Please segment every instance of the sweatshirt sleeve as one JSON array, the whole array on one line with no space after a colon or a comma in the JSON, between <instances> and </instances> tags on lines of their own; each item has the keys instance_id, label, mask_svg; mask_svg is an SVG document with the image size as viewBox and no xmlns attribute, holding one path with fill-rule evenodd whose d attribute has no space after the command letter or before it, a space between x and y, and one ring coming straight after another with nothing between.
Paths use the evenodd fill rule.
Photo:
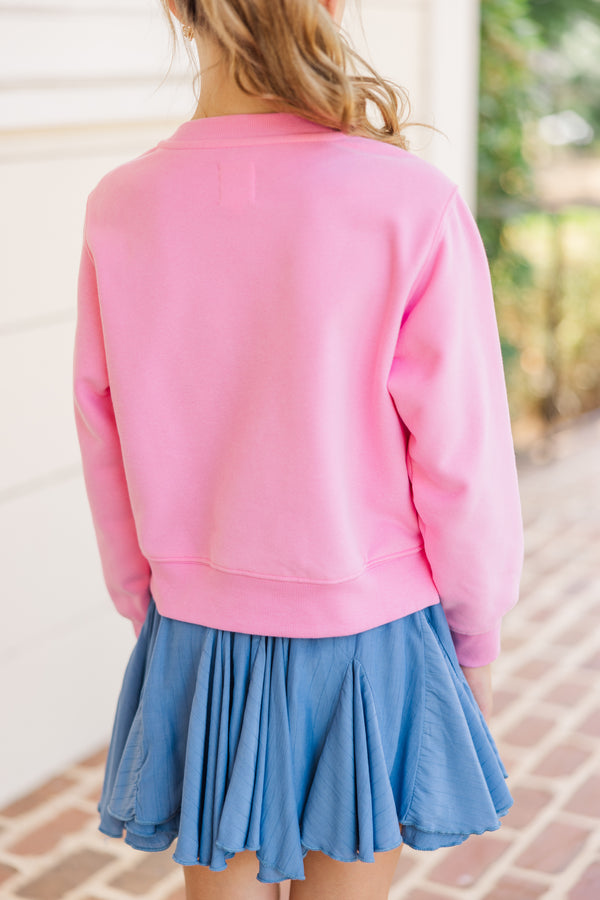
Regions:
<instances>
[{"instance_id":1,"label":"sweatshirt sleeve","mask_svg":"<svg viewBox=\"0 0 600 900\"><path fill-rule=\"evenodd\" d=\"M408 431L407 465L425 550L450 630L459 663L465 666L487 665L500 654L501 617L517 603L524 551L523 525L509 410L489 266L480 233L468 207L456 187L448 201L424 263L410 293L399 332L388 385L398 413Z\"/></svg>"},{"instance_id":2,"label":"sweatshirt sleeve","mask_svg":"<svg viewBox=\"0 0 600 900\"><path fill-rule=\"evenodd\" d=\"M132 622L136 638L140 633L149 603L150 566L140 549L126 479L107 370L95 266L87 241L84 236L78 277L77 314L73 360L73 396L75 421L81 456L85 485L97 541L105 583L117 611Z\"/></svg>"}]
</instances>

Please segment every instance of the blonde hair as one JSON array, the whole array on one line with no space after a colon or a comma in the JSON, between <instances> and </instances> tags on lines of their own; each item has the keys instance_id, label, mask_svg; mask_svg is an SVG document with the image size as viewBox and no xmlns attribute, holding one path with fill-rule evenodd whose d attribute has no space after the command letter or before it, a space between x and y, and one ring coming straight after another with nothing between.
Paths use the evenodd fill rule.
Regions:
<instances>
[{"instance_id":1,"label":"blonde hair","mask_svg":"<svg viewBox=\"0 0 600 900\"><path fill-rule=\"evenodd\" d=\"M319 0L175 0L181 21L217 43L221 50L230 75L240 89L249 95L274 102L278 111L294 113L317 123L353 134L376 139L408 149L408 142L403 132L410 124L438 130L432 125L408 122L410 102L406 89L381 75L351 47L345 34ZM167 17L173 41L170 71L177 40L177 34L167 0L159 0ZM367 117L367 101L372 101L378 108L383 119L383 127L375 126ZM359 74L359 65L365 66L371 75ZM194 57L189 53L191 63L195 65ZM194 83L201 73L197 70Z\"/></svg>"}]
</instances>

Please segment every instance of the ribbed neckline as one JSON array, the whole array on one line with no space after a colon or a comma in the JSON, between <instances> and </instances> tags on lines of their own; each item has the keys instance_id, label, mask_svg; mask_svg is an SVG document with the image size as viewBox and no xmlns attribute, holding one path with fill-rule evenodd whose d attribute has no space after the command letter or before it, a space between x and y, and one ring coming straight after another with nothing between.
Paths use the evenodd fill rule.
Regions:
<instances>
[{"instance_id":1,"label":"ribbed neckline","mask_svg":"<svg viewBox=\"0 0 600 900\"><path fill-rule=\"evenodd\" d=\"M301 116L286 112L232 114L192 119L182 122L169 137L161 141L159 145L168 146L174 145L181 146L200 145L204 143L227 142L235 141L246 142L256 139L308 139L322 137L338 137L343 135L342 131L309 120Z\"/></svg>"}]
</instances>

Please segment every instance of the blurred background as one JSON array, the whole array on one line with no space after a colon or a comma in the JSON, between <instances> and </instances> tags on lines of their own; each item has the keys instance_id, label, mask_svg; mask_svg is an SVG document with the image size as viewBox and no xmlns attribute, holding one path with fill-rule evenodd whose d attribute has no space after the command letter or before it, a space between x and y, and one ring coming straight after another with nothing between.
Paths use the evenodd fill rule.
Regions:
<instances>
[{"instance_id":1,"label":"blurred background","mask_svg":"<svg viewBox=\"0 0 600 900\"><path fill-rule=\"evenodd\" d=\"M195 112L192 73L182 37L171 69L169 33L157 0L0 0L0 367L3 427L0 496L0 528L5 626L0 632L0 717L0 806L13 803L82 758L107 744L125 664L134 643L132 625L113 610L103 582L84 486L73 418L71 375L77 277L86 197L105 172L154 145ZM343 26L356 49L386 76L408 88L414 121L435 125L443 134L416 126L407 130L412 151L438 166L459 184L478 221L491 267L516 449L521 463L541 466L556 455L556 435L569 424L594 420L600 406L600 0L380 0L347 0ZM535 506L542 502L539 485L530 493Z\"/></svg>"},{"instance_id":2,"label":"blurred background","mask_svg":"<svg viewBox=\"0 0 600 900\"><path fill-rule=\"evenodd\" d=\"M532 445L537 456L545 455L547 428L600 407L600 4L595 0L483 0L481 7L481 59L479 89L477 215L491 267L510 398L516 447Z\"/></svg>"}]
</instances>

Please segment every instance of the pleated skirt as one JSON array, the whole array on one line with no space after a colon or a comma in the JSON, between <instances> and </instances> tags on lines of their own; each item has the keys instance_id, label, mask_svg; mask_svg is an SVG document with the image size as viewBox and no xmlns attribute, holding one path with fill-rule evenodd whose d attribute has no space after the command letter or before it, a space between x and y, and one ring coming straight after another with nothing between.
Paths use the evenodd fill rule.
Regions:
<instances>
[{"instance_id":1,"label":"pleated skirt","mask_svg":"<svg viewBox=\"0 0 600 900\"><path fill-rule=\"evenodd\" d=\"M373 854L405 844L421 852L461 844L471 835L496 830L514 801L506 785L507 773L489 729L459 665L441 602L355 635L318 638L288 638L227 631L160 616L152 597L143 627L128 661L117 704L99 808L99 831L144 851L162 851L177 841L172 858L183 866L200 864L221 872L237 851L256 850L259 866L257 881L268 883L304 878L303 856L316 849L339 861L374 861Z\"/></svg>"}]
</instances>

